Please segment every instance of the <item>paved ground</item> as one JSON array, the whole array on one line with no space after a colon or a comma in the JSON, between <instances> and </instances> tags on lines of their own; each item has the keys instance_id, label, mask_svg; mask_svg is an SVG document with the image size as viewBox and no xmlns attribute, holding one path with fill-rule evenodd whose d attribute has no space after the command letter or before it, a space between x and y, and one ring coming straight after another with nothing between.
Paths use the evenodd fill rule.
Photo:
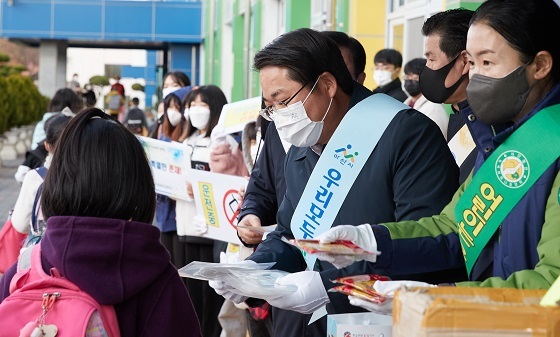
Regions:
<instances>
[{"instance_id":1,"label":"paved ground","mask_svg":"<svg viewBox=\"0 0 560 337\"><path fill-rule=\"evenodd\" d=\"M17 159L14 161L4 161L0 167L0 227L2 227L7 218L9 212L13 207L19 194L20 184L14 179L14 175L17 169L18 165L23 162L23 157Z\"/></svg>"}]
</instances>

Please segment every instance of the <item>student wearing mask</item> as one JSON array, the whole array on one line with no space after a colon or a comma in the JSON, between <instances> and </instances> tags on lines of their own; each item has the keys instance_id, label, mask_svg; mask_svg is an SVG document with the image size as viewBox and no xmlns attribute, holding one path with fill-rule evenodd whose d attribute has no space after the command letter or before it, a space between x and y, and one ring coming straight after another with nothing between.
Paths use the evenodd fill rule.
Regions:
<instances>
[{"instance_id":1,"label":"student wearing mask","mask_svg":"<svg viewBox=\"0 0 560 337\"><path fill-rule=\"evenodd\" d=\"M374 80L379 86L373 90L373 93L384 93L402 102L406 100L407 96L402 89L402 84L399 78L399 75L401 71L402 63L402 56L400 52L394 49L385 49L378 51L374 58L374 71L373 76Z\"/></svg>"},{"instance_id":2,"label":"student wearing mask","mask_svg":"<svg viewBox=\"0 0 560 337\"><path fill-rule=\"evenodd\" d=\"M156 223L161 232L161 239L162 243L168 250L172 257L172 261L177 268L179 268L185 265L185 252L184 245L180 243L177 232L176 213L176 201L165 195L157 194L156 214ZM190 87L186 87L175 91L167 96L164 100L164 110L161 127L157 131L158 139L162 141L171 142L180 142L184 140L187 130L186 121L182 112L183 111L182 98L190 91Z\"/></svg>"},{"instance_id":3,"label":"student wearing mask","mask_svg":"<svg viewBox=\"0 0 560 337\"><path fill-rule=\"evenodd\" d=\"M184 99L185 115L188 120L188 126L186 136L183 143L191 148L191 169L210 171L210 160L212 140L211 135L218 122L222 108L228 102L221 89L214 85L206 85L194 89ZM194 201L177 200L177 228L180 240L184 247L186 256L185 265L194 261L211 262L220 262L219 253L225 251L227 243L221 241L200 237L207 232L208 226L203 215L197 215ZM224 299L215 293L205 281L187 278L186 282L188 290L194 305L201 327L203 336L214 337L219 337L222 329L218 320L218 315L222 306ZM189 197L195 199L190 181L186 186ZM226 141L235 142L231 136L226 136ZM241 166L243 157L239 157Z\"/></svg>"},{"instance_id":4,"label":"student wearing mask","mask_svg":"<svg viewBox=\"0 0 560 337\"><path fill-rule=\"evenodd\" d=\"M184 73L180 71L173 71L169 72L164 76L162 88L162 99L164 99L171 93L181 88L192 85L188 76Z\"/></svg>"},{"instance_id":5,"label":"student wearing mask","mask_svg":"<svg viewBox=\"0 0 560 337\"><path fill-rule=\"evenodd\" d=\"M560 7L552 0L527 1L521 0L488 0L481 5L472 18L468 32L466 53L469 66L469 83L466 89L474 119L469 120L477 145L478 155L473 175L459 188L452 200L440 214L413 222L382 223L378 225L343 226L335 228L324 234L323 240L348 239L359 229L367 235L357 238L358 245L366 249L380 250L382 254L372 259L369 268L382 267L397 272L401 270L428 270L442 264L466 266L470 280L455 285L469 287L508 287L522 289L547 289L560 275L560 235L559 218L560 164L558 142L558 126L560 122L560 47L554 37L560 26ZM509 125L495 134L488 126Z\"/></svg>"}]
</instances>

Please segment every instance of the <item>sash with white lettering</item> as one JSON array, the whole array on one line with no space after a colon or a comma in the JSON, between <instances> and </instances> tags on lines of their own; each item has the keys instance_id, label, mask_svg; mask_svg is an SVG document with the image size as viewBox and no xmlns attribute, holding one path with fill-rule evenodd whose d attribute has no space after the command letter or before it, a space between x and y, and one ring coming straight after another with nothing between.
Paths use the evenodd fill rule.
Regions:
<instances>
[{"instance_id":1,"label":"sash with white lettering","mask_svg":"<svg viewBox=\"0 0 560 337\"><path fill-rule=\"evenodd\" d=\"M400 111L410 107L384 94L375 94L361 101L348 111L323 151L309 179L291 220L291 229L295 239L311 239L325 232L330 229L345 199L355 180L367 161L385 130L396 114ZM313 270L316 257L303 253L309 270Z\"/></svg>"},{"instance_id":2,"label":"sash with white lettering","mask_svg":"<svg viewBox=\"0 0 560 337\"><path fill-rule=\"evenodd\" d=\"M473 267L482 250L501 225L504 219L545 171L560 155L560 112L560 105L555 105L544 109L533 116L508 137L504 143L499 146L480 168L459 200L455 208L458 231L467 270L470 276Z\"/></svg>"}]
</instances>

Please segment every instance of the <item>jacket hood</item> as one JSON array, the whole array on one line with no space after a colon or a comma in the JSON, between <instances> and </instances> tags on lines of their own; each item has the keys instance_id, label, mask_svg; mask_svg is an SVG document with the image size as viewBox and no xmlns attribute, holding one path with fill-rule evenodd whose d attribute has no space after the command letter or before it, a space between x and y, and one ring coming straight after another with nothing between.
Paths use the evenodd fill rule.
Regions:
<instances>
[{"instance_id":1,"label":"jacket hood","mask_svg":"<svg viewBox=\"0 0 560 337\"><path fill-rule=\"evenodd\" d=\"M47 222L47 230L41 242L44 269L48 270L52 267L56 268L60 273L94 298L101 304L113 304L120 303L137 294L158 278L168 268L172 267L169 253L160 243L160 235L158 229L149 224L124 220L84 217L76 217L58 216L49 218Z\"/></svg>"}]
</instances>

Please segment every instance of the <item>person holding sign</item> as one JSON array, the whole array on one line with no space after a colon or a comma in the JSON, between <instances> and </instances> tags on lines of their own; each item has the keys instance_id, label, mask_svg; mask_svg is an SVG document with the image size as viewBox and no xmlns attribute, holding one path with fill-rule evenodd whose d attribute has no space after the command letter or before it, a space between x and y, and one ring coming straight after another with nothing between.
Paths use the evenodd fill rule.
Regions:
<instances>
[{"instance_id":1,"label":"person holding sign","mask_svg":"<svg viewBox=\"0 0 560 337\"><path fill-rule=\"evenodd\" d=\"M228 102L221 89L214 85L207 85L196 88L184 98L185 116L188 120L187 136L184 143L192 149L191 156L191 169L207 171L211 170L212 141L211 136L218 122L223 106ZM202 237L208 230L208 226L203 215L198 215L193 200L177 200L177 229L185 248L186 258L185 265L194 261L211 262L219 262L219 253L225 250L227 243L220 241ZM224 299L216 294L205 281L188 278L186 279L187 287L197 313L203 336L214 337L219 337L222 330L218 318ZM189 181L186 186L190 199L194 198L192 186ZM231 142L236 142L230 135L224 137ZM242 166L242 157L238 157Z\"/></svg>"},{"instance_id":2,"label":"person holding sign","mask_svg":"<svg viewBox=\"0 0 560 337\"><path fill-rule=\"evenodd\" d=\"M186 264L184 245L179 242L176 219L176 201L166 195L157 194L156 215L156 223L161 232L161 239L162 243L168 250L171 255L174 265L178 268ZM186 122L182 112L183 111L182 98L190 91L190 87L184 87L166 96L164 100L164 113L162 117L162 127L157 129L157 136L159 140L167 142L180 141L185 138L186 130Z\"/></svg>"},{"instance_id":3,"label":"person holding sign","mask_svg":"<svg viewBox=\"0 0 560 337\"><path fill-rule=\"evenodd\" d=\"M440 211L450 199L457 185L458 169L437 126L425 115L383 94L375 94L353 80L334 41L317 31L304 28L284 34L268 45L255 56L255 68L259 70L265 108L260 112L266 118L274 120L279 136L293 145L288 152L285 163L286 193L278 213L278 226L248 259L258 262L276 262L274 268L294 273L311 269L295 279L287 278L287 283L293 282L299 289L293 294L269 301L273 308L274 336L326 335L326 318L308 326L309 316L289 317L290 311L308 314L328 303L327 309L333 313L357 311L344 296L326 292L333 284L330 280L351 273L358 273L368 264L364 262L342 271L327 263L306 260L300 250L284 242L282 238L313 238L333 226L408 219L417 219ZM246 300L235 295L235 289L223 283L210 284L227 299ZM445 275L424 275L425 279L438 280ZM246 302L250 305L256 304L252 299Z\"/></svg>"},{"instance_id":4,"label":"person holding sign","mask_svg":"<svg viewBox=\"0 0 560 337\"><path fill-rule=\"evenodd\" d=\"M392 272L431 270L444 263L450 266L465 263L469 278L468 282L458 282L456 286L479 287L507 287L525 289L548 289L560 274L560 173L560 132L560 46L554 37L560 28L560 8L551 0L528 1L520 0L487 0L475 13L468 32L467 47L470 80L467 89L468 100L476 118L470 121L478 149L478 157L474 172L455 194L452 201L440 214L414 222L383 223L379 225L343 226L335 228L324 234L323 241L348 239L358 230L368 234L371 239L358 245L367 250L378 250L383 253L364 272L376 268L384 268ZM510 127L494 135L485 131L489 126L505 125Z\"/></svg>"}]
</instances>

